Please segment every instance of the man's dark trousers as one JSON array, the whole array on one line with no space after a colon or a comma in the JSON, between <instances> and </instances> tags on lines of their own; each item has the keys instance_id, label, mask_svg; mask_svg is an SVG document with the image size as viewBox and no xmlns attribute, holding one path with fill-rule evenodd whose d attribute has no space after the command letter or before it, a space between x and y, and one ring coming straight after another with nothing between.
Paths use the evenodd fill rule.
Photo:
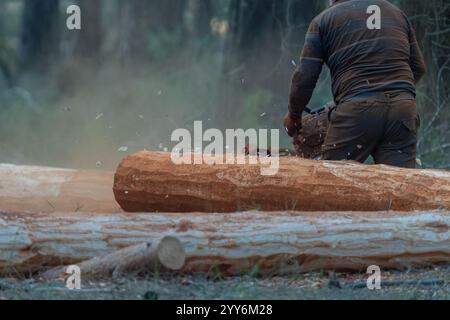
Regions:
<instances>
[{"instance_id":1,"label":"man's dark trousers","mask_svg":"<svg viewBox=\"0 0 450 320\"><path fill-rule=\"evenodd\" d=\"M399 93L395 94L383 93L371 93L358 96L341 103L330 114L330 125L325 143L323 147L323 159L328 160L355 160L362 163L372 156L376 164L383 164L408 168L416 168L417 133L420 126L420 119L417 112L415 98L409 93Z\"/></svg>"}]
</instances>

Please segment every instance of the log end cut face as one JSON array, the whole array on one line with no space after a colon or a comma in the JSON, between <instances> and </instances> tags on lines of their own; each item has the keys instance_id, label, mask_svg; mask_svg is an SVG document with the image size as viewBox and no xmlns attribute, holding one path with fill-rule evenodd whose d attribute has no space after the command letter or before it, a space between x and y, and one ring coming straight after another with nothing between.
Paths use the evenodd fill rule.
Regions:
<instances>
[{"instance_id":1,"label":"log end cut face","mask_svg":"<svg viewBox=\"0 0 450 320\"><path fill-rule=\"evenodd\" d=\"M165 267L170 270L179 270L185 265L186 259L186 254L183 246L181 242L177 238L169 236L165 236L160 242L158 246L157 253L160 263Z\"/></svg>"}]
</instances>

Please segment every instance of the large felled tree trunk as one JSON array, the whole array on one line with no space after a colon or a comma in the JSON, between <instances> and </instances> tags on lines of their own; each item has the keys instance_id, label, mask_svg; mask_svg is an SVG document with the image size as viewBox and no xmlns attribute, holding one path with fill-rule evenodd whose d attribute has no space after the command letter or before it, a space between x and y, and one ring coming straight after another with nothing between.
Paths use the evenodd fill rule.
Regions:
<instances>
[{"instance_id":1,"label":"large felled tree trunk","mask_svg":"<svg viewBox=\"0 0 450 320\"><path fill-rule=\"evenodd\" d=\"M415 212L411 213L397 212L333 212L323 213L275 212L271 213L253 212L222 214L116 214L65 213L61 214L12 214L0 213L0 275L6 274L41 271L48 267L78 263L94 257L100 257L120 249L148 242L158 241L164 236L172 236L178 239L184 248L186 260L181 272L219 272L223 275L246 274L255 272L280 274L306 272L314 270L366 270L369 265L377 265L383 268L402 268L427 266L439 263L450 263L450 212ZM106 259L108 271L112 259Z\"/></svg>"},{"instance_id":2,"label":"large felled tree trunk","mask_svg":"<svg viewBox=\"0 0 450 320\"><path fill-rule=\"evenodd\" d=\"M283 210L318 211L340 210L357 211L450 209L450 173L446 171L432 170L414 170L382 166L369 166L346 162L311 161L293 157L279 159L279 172L273 176L261 176L261 165L174 165L168 153L140 152L125 159L119 166L115 176L114 191L116 199L125 211L136 212L231 212L254 209L266 211Z\"/></svg>"}]
</instances>

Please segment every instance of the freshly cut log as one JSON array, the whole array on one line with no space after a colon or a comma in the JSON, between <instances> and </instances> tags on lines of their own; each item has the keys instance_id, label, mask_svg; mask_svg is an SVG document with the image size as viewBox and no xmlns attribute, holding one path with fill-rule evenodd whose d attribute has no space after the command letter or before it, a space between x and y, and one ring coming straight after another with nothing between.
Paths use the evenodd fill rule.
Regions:
<instances>
[{"instance_id":1,"label":"freshly cut log","mask_svg":"<svg viewBox=\"0 0 450 320\"><path fill-rule=\"evenodd\" d=\"M115 201L111 188L113 183L114 173L105 171L76 170L29 166L21 166L0 164L0 211L9 212L43 212L47 213L64 211L73 212L118 212L120 208Z\"/></svg>"},{"instance_id":2,"label":"freshly cut log","mask_svg":"<svg viewBox=\"0 0 450 320\"><path fill-rule=\"evenodd\" d=\"M144 152L127 157L119 166L115 175L114 192L116 200L126 212L231 212L258 209L264 211L293 210L304 211L368 211L391 210L401 211L442 209L450 210L450 172L437 170L413 170L380 165L363 165L351 162L337 162L306 160L294 157L279 158L279 172L272 176L261 176L261 165L176 165L172 161L169 153Z\"/></svg>"},{"instance_id":3,"label":"freshly cut log","mask_svg":"<svg viewBox=\"0 0 450 320\"><path fill-rule=\"evenodd\" d=\"M149 271L153 271L158 270L162 267L168 270L178 270L182 268L185 262L185 254L184 249L181 243L177 238L171 237L165 237L156 241L143 243L125 248L101 257L96 257L80 263L78 265L84 278L89 277L107 277L112 276L114 277L132 272ZM43 273L43 278L48 279L63 277L65 275L66 267L60 267Z\"/></svg>"},{"instance_id":4,"label":"freshly cut log","mask_svg":"<svg viewBox=\"0 0 450 320\"><path fill-rule=\"evenodd\" d=\"M186 263L179 272L220 272L224 275L244 274L252 271L267 274L281 274L306 272L316 270L366 270L369 265L378 265L382 268L407 268L429 266L440 263L450 264L450 211L400 212L259 212L255 211L225 214L123 213L104 214L76 213L30 214L12 214L0 213L0 275L7 275L34 272L45 268L78 263L96 257L105 255L130 246L157 241L164 235L178 238L185 249Z\"/></svg>"}]
</instances>

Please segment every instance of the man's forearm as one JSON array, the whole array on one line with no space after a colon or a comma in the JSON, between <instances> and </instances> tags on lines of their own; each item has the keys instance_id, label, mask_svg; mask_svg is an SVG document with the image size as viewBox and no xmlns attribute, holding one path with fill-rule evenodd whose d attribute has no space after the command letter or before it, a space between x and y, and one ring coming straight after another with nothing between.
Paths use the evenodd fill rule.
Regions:
<instances>
[{"instance_id":1,"label":"man's forearm","mask_svg":"<svg viewBox=\"0 0 450 320\"><path fill-rule=\"evenodd\" d=\"M305 108L308 104L311 98L322 69L323 62L319 59L303 58L294 73L292 78L289 99L289 110L293 117L301 117L302 114Z\"/></svg>"}]
</instances>

